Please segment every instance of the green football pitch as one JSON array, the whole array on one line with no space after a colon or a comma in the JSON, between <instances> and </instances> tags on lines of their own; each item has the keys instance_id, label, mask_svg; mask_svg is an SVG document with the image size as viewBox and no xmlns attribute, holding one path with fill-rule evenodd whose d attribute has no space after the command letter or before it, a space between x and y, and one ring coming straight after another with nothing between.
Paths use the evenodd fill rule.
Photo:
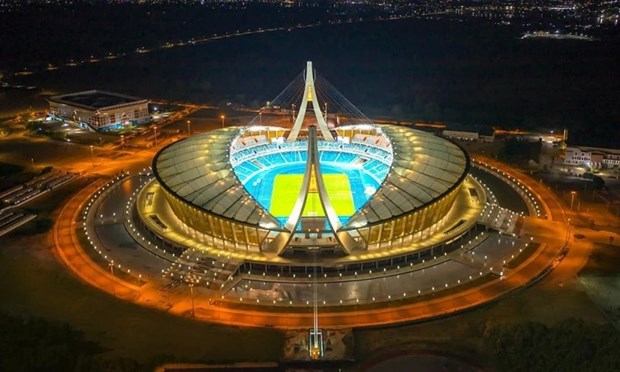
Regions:
<instances>
[{"instance_id":1,"label":"green football pitch","mask_svg":"<svg viewBox=\"0 0 620 372\"><path fill-rule=\"evenodd\" d=\"M276 217L289 217L300 190L303 179L303 174L280 174L275 177L273 185L270 207L270 213ZM324 174L323 177L330 200L338 216L346 217L352 215L355 211L349 179L345 174ZM318 192L310 192L303 211L303 216L309 217L312 216L324 217L324 212L320 203Z\"/></svg>"}]
</instances>

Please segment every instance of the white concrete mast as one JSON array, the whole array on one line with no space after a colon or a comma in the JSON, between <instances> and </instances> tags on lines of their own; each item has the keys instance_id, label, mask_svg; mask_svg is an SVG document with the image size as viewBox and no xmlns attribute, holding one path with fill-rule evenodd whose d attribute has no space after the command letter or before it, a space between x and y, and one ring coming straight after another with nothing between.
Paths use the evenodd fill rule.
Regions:
<instances>
[{"instance_id":1,"label":"white concrete mast","mask_svg":"<svg viewBox=\"0 0 620 372\"><path fill-rule=\"evenodd\" d=\"M314 175L320 203L330 228L345 254L349 254L358 244L347 231L338 231L343 227L331 203L323 178L319 161L318 142L315 125L308 128L308 152L305 171L300 191L285 226L285 230L278 235L271 244L271 250L281 254L288 244L301 220L304 207L307 202L311 186L312 174Z\"/></svg>"},{"instance_id":2,"label":"white concrete mast","mask_svg":"<svg viewBox=\"0 0 620 372\"><path fill-rule=\"evenodd\" d=\"M314 74L311 61L307 61L304 92L297 117L295 119L294 125L287 139L288 142L292 142L296 141L302 126L305 116L308 102L312 102L312 107L317 121L318 127L325 141L334 141L334 138L329 130L326 120L322 113L320 104L319 104L314 83Z\"/></svg>"}]
</instances>

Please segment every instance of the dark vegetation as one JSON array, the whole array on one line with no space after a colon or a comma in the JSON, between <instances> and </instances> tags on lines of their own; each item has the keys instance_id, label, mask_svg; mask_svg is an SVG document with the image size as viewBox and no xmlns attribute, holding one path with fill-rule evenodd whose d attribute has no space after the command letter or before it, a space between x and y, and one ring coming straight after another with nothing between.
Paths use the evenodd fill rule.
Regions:
<instances>
[{"instance_id":1,"label":"dark vegetation","mask_svg":"<svg viewBox=\"0 0 620 372\"><path fill-rule=\"evenodd\" d=\"M0 177L5 177L14 175L19 173L25 169L21 166L14 164L4 163L0 163Z\"/></svg>"},{"instance_id":2,"label":"dark vegetation","mask_svg":"<svg viewBox=\"0 0 620 372\"><path fill-rule=\"evenodd\" d=\"M499 159L507 163L523 166L527 165L528 161L532 160L538 162L540 155L542 143L540 141L536 142L527 141L512 137L505 139L504 145L500 150L498 155Z\"/></svg>"},{"instance_id":3,"label":"dark vegetation","mask_svg":"<svg viewBox=\"0 0 620 372\"><path fill-rule=\"evenodd\" d=\"M0 314L0 329L0 363L5 357L8 363L21 363L25 355L9 355L14 348L24 348L26 355L44 350L54 343L59 343L75 351L69 360L63 359L67 368L54 368L41 365L30 368L6 368L0 365L0 371L148 371L152 371L154 365L179 359L185 362L227 363L245 361L277 361L284 344L284 334L274 329L243 328L200 322L122 301L79 281L57 263L32 258L31 254L43 254L48 249L40 235L34 238L0 242ZM24 338L30 326L11 325L39 318L44 319L41 333L55 333L67 323L74 328L50 340L33 335ZM77 360L81 368L74 368L72 363ZM41 247L34 247L31 242L41 243ZM60 359L61 355L52 357Z\"/></svg>"},{"instance_id":4,"label":"dark vegetation","mask_svg":"<svg viewBox=\"0 0 620 372\"><path fill-rule=\"evenodd\" d=\"M244 9L216 9L188 6L145 6L124 4L112 7L82 5L68 8L29 7L17 12L0 15L4 26L0 31L0 47L5 51L1 69L14 71L30 65L31 70L43 65L104 56L108 53L133 52L139 47L148 47L221 33L321 21L320 27L254 35L215 41L199 46L186 46L19 78L19 83L65 91L96 88L121 91L147 97L219 104L230 102L257 107L274 98L302 69L306 60L313 60L317 70L368 116L389 116L407 120L453 122L524 129L569 128L570 144L615 147L620 140L616 127L620 122L620 76L616 73L620 50L618 37L613 35L594 42L542 40L517 40L523 30L518 27L502 27L479 21L451 22L447 20L409 20L328 25L326 20L351 17L319 8L288 9L264 5L253 5Z\"/></svg>"},{"instance_id":5,"label":"dark vegetation","mask_svg":"<svg viewBox=\"0 0 620 372\"><path fill-rule=\"evenodd\" d=\"M598 243L594 245L594 248L589 258L587 265L580 271L580 275L596 275L609 276L611 280L617 280L613 278L620 274L620 247L618 246L619 242L613 239L607 241L610 244L602 244Z\"/></svg>"},{"instance_id":6,"label":"dark vegetation","mask_svg":"<svg viewBox=\"0 0 620 372\"><path fill-rule=\"evenodd\" d=\"M28 180L34 176L29 169L23 166L15 164L10 163L6 163L0 162L0 191L5 191L18 184L24 182ZM0 200L0 206L3 204Z\"/></svg>"},{"instance_id":7,"label":"dark vegetation","mask_svg":"<svg viewBox=\"0 0 620 372\"><path fill-rule=\"evenodd\" d=\"M620 334L612 327L573 319L569 319L550 326L536 322L497 325L487 331L483 337L483 353L490 356L489 365L499 371L614 371L620 369ZM0 370L11 371L25 370L33 371L151 371L156 366L166 362L174 361L174 356L162 355L145 362L139 362L130 358L109 357L105 354L107 350L97 343L87 339L84 334L65 323L50 321L38 318L26 318L0 313L0 366Z\"/></svg>"},{"instance_id":8,"label":"dark vegetation","mask_svg":"<svg viewBox=\"0 0 620 372\"><path fill-rule=\"evenodd\" d=\"M550 326L535 322L530 322L497 326L490 331L485 337L485 346L493 357L493 364L497 370L504 371L614 371L620 370L620 334L615 328L605 325L587 323L581 320L569 319Z\"/></svg>"},{"instance_id":9,"label":"dark vegetation","mask_svg":"<svg viewBox=\"0 0 620 372\"><path fill-rule=\"evenodd\" d=\"M620 354L617 350L620 345L620 333L609 324L600 324L573 318L566 318L560 321L548 323L530 320L501 320L496 316L483 320L480 313L475 314L471 312L449 320L432 321L421 324L396 326L379 329L361 329L355 331L356 359L361 365L371 364L375 361L407 354L437 354L465 362L477 370L522 372L573 371L617 371L620 367ZM437 370L451 370L444 367L437 366ZM518 319L516 314L511 319Z\"/></svg>"},{"instance_id":10,"label":"dark vegetation","mask_svg":"<svg viewBox=\"0 0 620 372\"><path fill-rule=\"evenodd\" d=\"M0 315L0 370L5 371L145 371L152 371L154 367L166 360L171 360L171 357L158 357L149 362L143 363L127 358L113 358L105 357L106 350L99 344L86 339L84 333L73 328L66 323L54 322L38 318L25 318L3 314Z\"/></svg>"},{"instance_id":11,"label":"dark vegetation","mask_svg":"<svg viewBox=\"0 0 620 372\"><path fill-rule=\"evenodd\" d=\"M594 191L597 190L605 189L605 179L595 174L588 172L578 175L565 175L546 170L533 172L534 176L543 180L557 192L562 193L566 198L566 194L571 191L575 191L579 192L579 198L591 202L600 202L600 199Z\"/></svg>"}]
</instances>

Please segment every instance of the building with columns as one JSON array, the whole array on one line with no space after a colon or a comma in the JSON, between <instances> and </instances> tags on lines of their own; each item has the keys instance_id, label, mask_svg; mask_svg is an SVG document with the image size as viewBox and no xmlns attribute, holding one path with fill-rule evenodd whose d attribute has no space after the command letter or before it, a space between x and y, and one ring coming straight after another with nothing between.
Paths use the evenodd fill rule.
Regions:
<instances>
[{"instance_id":1,"label":"building with columns","mask_svg":"<svg viewBox=\"0 0 620 372\"><path fill-rule=\"evenodd\" d=\"M570 146L565 149L563 164L575 166L581 166L596 169L620 167L620 150L616 149L612 149L591 147Z\"/></svg>"},{"instance_id":2,"label":"building with columns","mask_svg":"<svg viewBox=\"0 0 620 372\"><path fill-rule=\"evenodd\" d=\"M86 129L97 131L103 131L118 130L128 126L143 124L149 122L151 118L148 107L149 100L121 94L97 90L91 90L50 97L48 101L50 106L49 114L64 120L70 120L75 122Z\"/></svg>"}]
</instances>

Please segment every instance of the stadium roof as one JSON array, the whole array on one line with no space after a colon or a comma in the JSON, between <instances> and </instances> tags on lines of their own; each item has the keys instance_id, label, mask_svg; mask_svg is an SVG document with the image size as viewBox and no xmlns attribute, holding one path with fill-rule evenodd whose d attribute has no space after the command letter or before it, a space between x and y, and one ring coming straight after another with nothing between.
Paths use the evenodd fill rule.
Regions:
<instances>
[{"instance_id":1,"label":"stadium roof","mask_svg":"<svg viewBox=\"0 0 620 372\"><path fill-rule=\"evenodd\" d=\"M197 135L171 145L160 152L155 158L153 164L154 173L163 187L174 194L197 207L222 217L273 229L279 226L278 222L253 199L236 177L229 160L229 146L231 142L239 132L239 128L234 127L209 132Z\"/></svg>"},{"instance_id":2,"label":"stadium roof","mask_svg":"<svg viewBox=\"0 0 620 372\"><path fill-rule=\"evenodd\" d=\"M409 128L390 125L381 125L382 130L392 141L394 159L391 168L382 185L368 202L354 215L349 220L346 227L358 227L382 221L408 213L431 202L455 187L466 174L469 166L467 155L456 144L426 132Z\"/></svg>"},{"instance_id":3,"label":"stadium roof","mask_svg":"<svg viewBox=\"0 0 620 372\"><path fill-rule=\"evenodd\" d=\"M162 186L174 194L199 208L222 217L275 230L279 225L278 221L254 199L236 177L229 158L229 146L239 132L239 128L232 127L193 136L169 146L160 152L154 160L153 169ZM466 153L452 142L423 131L391 125L381 125L383 132L391 139L394 160L386 179L368 202L349 219L345 228L358 227L383 221L409 213L432 202L456 187L467 174L469 163Z\"/></svg>"},{"instance_id":4,"label":"stadium roof","mask_svg":"<svg viewBox=\"0 0 620 372\"><path fill-rule=\"evenodd\" d=\"M73 106L78 107L92 111L130 104L143 103L149 102L148 100L121 94L96 90L85 91L50 97L49 101Z\"/></svg>"}]
</instances>

